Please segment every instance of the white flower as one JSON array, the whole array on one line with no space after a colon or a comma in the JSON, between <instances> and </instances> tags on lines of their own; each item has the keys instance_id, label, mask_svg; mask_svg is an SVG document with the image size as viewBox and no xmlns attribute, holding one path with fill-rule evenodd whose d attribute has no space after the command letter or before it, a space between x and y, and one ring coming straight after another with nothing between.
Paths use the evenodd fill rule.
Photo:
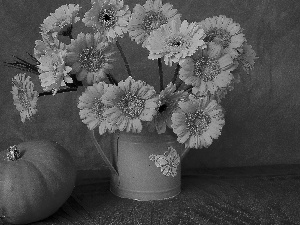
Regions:
<instances>
[{"instance_id":1,"label":"white flower","mask_svg":"<svg viewBox=\"0 0 300 225\"><path fill-rule=\"evenodd\" d=\"M229 54L222 55L220 58L219 53L214 47L210 50L198 51L197 53L180 61L181 68L179 72L179 78L184 81L185 84L194 86L198 88L200 92L204 94L208 91L213 94L220 88L227 87L231 82L233 78L231 72L233 69L233 60Z\"/></svg>"},{"instance_id":2,"label":"white flower","mask_svg":"<svg viewBox=\"0 0 300 225\"><path fill-rule=\"evenodd\" d=\"M226 16L221 15L219 16L215 16L211 18L207 18L199 23L199 26L204 29L205 35L204 41L208 43L213 42L218 44L222 47L223 53L228 53L232 58L236 58L238 55L237 49L242 46L242 45L245 40L244 34L242 33L242 29L238 23L234 23L232 19L226 17Z\"/></svg>"},{"instance_id":3,"label":"white flower","mask_svg":"<svg viewBox=\"0 0 300 225\"><path fill-rule=\"evenodd\" d=\"M120 131L126 130L127 132L131 131L137 133L141 132L142 128L142 124L141 121L151 121L156 112L157 103L157 99L154 88L139 80L137 81L133 80L130 76L124 81L120 81L117 86L113 86L109 88L102 98L105 105L109 107L109 108L105 110L104 114L107 118L109 122L117 126Z\"/></svg>"},{"instance_id":4,"label":"white flower","mask_svg":"<svg viewBox=\"0 0 300 225\"><path fill-rule=\"evenodd\" d=\"M66 50L64 50L58 49L60 50L46 52L46 54L41 56L39 59L40 64L38 66L40 74L39 77L44 91L48 91L52 90L54 95L57 93L58 89L62 86L66 86L66 82L69 83L73 83L73 82L72 78L71 78L68 73L73 69L70 67L65 65L65 62Z\"/></svg>"},{"instance_id":5,"label":"white flower","mask_svg":"<svg viewBox=\"0 0 300 225\"><path fill-rule=\"evenodd\" d=\"M204 31L195 23L191 23L189 24L186 20L181 23L180 19L174 19L170 23L163 25L158 29L152 32L148 39L148 42L146 47L150 52L148 59L156 59L164 57L165 64L171 66L172 62L177 63L181 59L191 55L200 47L204 47L204 42L202 39L204 36Z\"/></svg>"},{"instance_id":6,"label":"white flower","mask_svg":"<svg viewBox=\"0 0 300 225\"><path fill-rule=\"evenodd\" d=\"M107 84L103 82L98 82L100 83L93 84L93 86L88 86L87 88L79 98L78 107L80 110L79 114L81 119L83 123L87 124L88 128L91 130L97 127L99 127L99 131L100 135L104 134L107 131L111 132L115 131L114 127L110 124L107 122L106 118L103 114L106 108L101 99L103 95L111 85Z\"/></svg>"},{"instance_id":7,"label":"white flower","mask_svg":"<svg viewBox=\"0 0 300 225\"><path fill-rule=\"evenodd\" d=\"M213 139L217 139L221 132L222 127L225 123L224 117L221 106L214 100L210 101L209 102L209 98L204 97L184 102L179 102L179 110L172 115L172 126L174 133L178 135L177 142L184 143L186 148L199 148L206 147L206 148L212 144Z\"/></svg>"},{"instance_id":8,"label":"white flower","mask_svg":"<svg viewBox=\"0 0 300 225\"><path fill-rule=\"evenodd\" d=\"M21 120L24 124L26 118L30 119L37 112L36 105L37 107L38 92L34 90L34 85L30 80L30 76L25 77L25 73L21 74L17 74L12 80L12 84L13 84L11 93L13 94L14 105L15 105L17 110L20 112Z\"/></svg>"},{"instance_id":9,"label":"white flower","mask_svg":"<svg viewBox=\"0 0 300 225\"><path fill-rule=\"evenodd\" d=\"M78 12L81 7L79 7L79 5L70 4L68 5L63 5L55 10L55 12L50 14L43 22L43 24L41 24L42 35L46 35L46 36L54 34L52 33L58 34L63 34L64 32L68 32L68 29L72 29L73 24L74 24L80 20L80 17L77 17Z\"/></svg>"},{"instance_id":10,"label":"white flower","mask_svg":"<svg viewBox=\"0 0 300 225\"><path fill-rule=\"evenodd\" d=\"M113 41L117 37L123 37L123 33L127 33L127 27L129 18L131 13L128 6L123 4L123 0L92 0L92 8L87 12L82 20L87 27L92 27L99 32L105 34L103 35L107 37L108 41Z\"/></svg>"},{"instance_id":11,"label":"white flower","mask_svg":"<svg viewBox=\"0 0 300 225\"><path fill-rule=\"evenodd\" d=\"M65 44L59 41L57 38L56 34L55 34L47 36L48 35L42 35L43 39L44 40L36 40L35 43L34 53L34 57L38 60L44 55L48 52L58 51L61 50L65 50Z\"/></svg>"},{"instance_id":12,"label":"white flower","mask_svg":"<svg viewBox=\"0 0 300 225\"><path fill-rule=\"evenodd\" d=\"M255 51L253 50L251 45L244 43L240 51L238 52L241 52L237 59L238 62L242 64L242 68L248 75L250 72L254 67L255 59L257 59Z\"/></svg>"},{"instance_id":13,"label":"white flower","mask_svg":"<svg viewBox=\"0 0 300 225\"><path fill-rule=\"evenodd\" d=\"M67 46L68 52L66 58L66 64L72 67L72 73L76 73L77 80L81 81L85 79L89 85L95 83L102 81L106 78L106 74L107 70L112 69L111 61L112 62L115 60L110 57L114 54L111 50L107 41L103 37L100 33L92 34L86 34L80 33L75 40L71 40L71 44Z\"/></svg>"},{"instance_id":14,"label":"white flower","mask_svg":"<svg viewBox=\"0 0 300 225\"><path fill-rule=\"evenodd\" d=\"M179 19L181 15L177 13L177 9L172 9L172 5L169 3L162 5L162 0L147 0L145 4L142 7L139 3L134 7L133 12L129 21L128 28L131 39L136 41L138 44L140 43L144 44L141 46L145 47L147 43L146 41L152 31L157 29L161 27L161 25L165 24L175 19Z\"/></svg>"}]
</instances>

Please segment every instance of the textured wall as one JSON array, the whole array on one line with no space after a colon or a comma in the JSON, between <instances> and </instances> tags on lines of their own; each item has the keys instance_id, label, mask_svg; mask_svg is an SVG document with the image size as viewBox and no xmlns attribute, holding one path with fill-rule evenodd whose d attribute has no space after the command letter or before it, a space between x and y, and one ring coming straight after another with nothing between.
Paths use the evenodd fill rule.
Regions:
<instances>
[{"instance_id":1,"label":"textured wall","mask_svg":"<svg viewBox=\"0 0 300 225\"><path fill-rule=\"evenodd\" d=\"M192 150L184 161L184 168L205 166L209 167L238 166L287 163L300 163L300 90L300 2L296 0L196 0L169 0L188 22L199 22L207 17L223 14L232 18L244 28L247 40L253 47L259 57L256 63L254 71L230 92L222 103L226 111L226 124L223 129L222 136L211 145L208 149ZM22 123L12 101L11 88L11 79L18 71L1 66L0 73L2 79L0 83L0 149L5 149L11 144L15 144L23 140L38 138L52 139L60 143L72 152L79 169L96 169L103 168L103 163L89 139L86 126L80 121L76 104L77 98L83 92L59 94L54 97L44 97L39 100L38 113L33 122ZM90 7L89 0L55 0L51 1L41 0L0 0L0 60L13 61L12 54L22 57L26 57L25 51L32 53L35 40L40 39L39 30L39 25L50 13L63 4L72 3L80 4L86 11ZM156 62L147 59L147 51L136 44L127 37L120 41L128 58L135 78L142 79L158 88ZM114 74L119 78L126 78L126 72L120 57L118 56L119 63L115 64ZM170 75L165 77L165 82L169 82L173 73L174 68L164 67L165 74ZM144 1L132 0L124 1L132 8L138 2L143 5ZM33 82L38 86L38 76L32 75ZM109 136L105 144L108 145Z\"/></svg>"}]
</instances>

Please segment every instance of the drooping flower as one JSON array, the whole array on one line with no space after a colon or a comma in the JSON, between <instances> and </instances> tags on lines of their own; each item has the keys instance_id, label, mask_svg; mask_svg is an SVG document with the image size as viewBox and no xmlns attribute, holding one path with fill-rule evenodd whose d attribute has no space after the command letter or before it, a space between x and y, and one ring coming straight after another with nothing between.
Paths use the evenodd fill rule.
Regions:
<instances>
[{"instance_id":1,"label":"drooping flower","mask_svg":"<svg viewBox=\"0 0 300 225\"><path fill-rule=\"evenodd\" d=\"M213 139L217 139L221 132L222 127L225 123L223 112L221 106L214 100L210 100L204 97L205 98L199 98L197 102L194 98L194 100L183 102L179 102L179 110L172 115L172 125L173 130L177 135L177 142L184 143L186 148L199 148L206 147L206 148L212 144Z\"/></svg>"},{"instance_id":2,"label":"drooping flower","mask_svg":"<svg viewBox=\"0 0 300 225\"><path fill-rule=\"evenodd\" d=\"M105 34L103 35L107 37L108 41L112 41L117 37L123 37L123 34L127 32L127 27L129 19L131 13L128 5L124 5L122 0L92 0L92 8L87 12L82 20L87 27L92 27L99 32Z\"/></svg>"},{"instance_id":3,"label":"drooping flower","mask_svg":"<svg viewBox=\"0 0 300 225\"><path fill-rule=\"evenodd\" d=\"M233 69L233 61L230 55L228 54L223 55L220 57L219 51L216 50L216 48L208 48L208 50L201 51L197 51L195 54L180 61L181 68L179 72L179 78L184 81L185 84L194 86L198 88L200 92L205 93L208 91L213 94L220 88L224 88L228 86L232 80L234 76L230 73Z\"/></svg>"},{"instance_id":4,"label":"drooping flower","mask_svg":"<svg viewBox=\"0 0 300 225\"><path fill-rule=\"evenodd\" d=\"M144 48L147 43L146 41L152 31L157 29L161 27L161 25L165 24L175 19L179 19L181 15L177 14L177 10L172 8L173 6L169 3L162 5L162 0L147 0L143 6L138 4L134 7L133 12L129 21L128 28L130 38L135 41L139 44L142 43Z\"/></svg>"},{"instance_id":5,"label":"drooping flower","mask_svg":"<svg viewBox=\"0 0 300 225\"><path fill-rule=\"evenodd\" d=\"M44 55L48 52L58 51L61 50L65 50L65 44L59 41L57 37L57 34L47 35L42 34L42 40L36 40L35 43L34 52L34 56L38 61L40 57Z\"/></svg>"},{"instance_id":6,"label":"drooping flower","mask_svg":"<svg viewBox=\"0 0 300 225\"><path fill-rule=\"evenodd\" d=\"M157 112L153 119L149 124L150 131L151 130L157 129L156 130L158 134L165 133L166 129L167 126L171 128L171 118L172 114L178 107L178 102L184 98L185 96L186 98L187 93L182 91L176 91L176 85L170 82L164 90L162 90L158 97L158 106L156 110Z\"/></svg>"},{"instance_id":7,"label":"drooping flower","mask_svg":"<svg viewBox=\"0 0 300 225\"><path fill-rule=\"evenodd\" d=\"M58 35L71 36L72 26L81 19L79 18L81 17L77 17L78 11L82 8L78 5L70 4L68 5L63 5L55 10L55 12L50 14L46 19L45 18L42 25L41 23L41 32L42 36L44 35L48 36L52 36L52 34Z\"/></svg>"},{"instance_id":8,"label":"drooping flower","mask_svg":"<svg viewBox=\"0 0 300 225\"><path fill-rule=\"evenodd\" d=\"M78 107L80 110L79 114L81 119L83 123L87 125L90 130L97 128L95 127L99 127L99 131L100 135L104 134L107 130L109 132L113 132L115 131L114 126L108 122L105 116L104 117L104 112L106 108L101 99L103 95L111 85L103 82L101 82L93 84L93 86L88 86L86 89L79 98Z\"/></svg>"},{"instance_id":9,"label":"drooping flower","mask_svg":"<svg viewBox=\"0 0 300 225\"><path fill-rule=\"evenodd\" d=\"M67 50L59 49L55 51L47 51L45 55L43 55L38 59L40 63L38 66L40 74L39 77L44 91L48 91L52 90L54 96L57 93L58 89L62 86L66 86L66 83L73 83L73 81L69 74L69 73L72 69L71 67L67 66L66 67L65 60Z\"/></svg>"},{"instance_id":10,"label":"drooping flower","mask_svg":"<svg viewBox=\"0 0 300 225\"><path fill-rule=\"evenodd\" d=\"M164 57L165 64L171 66L172 62L177 63L181 59L191 55L200 47L204 47L204 42L202 39L204 36L204 31L195 23L189 23L185 20L181 23L180 19L174 19L170 23L163 25L158 29L152 32L148 39L146 47L150 52L148 59L156 59Z\"/></svg>"},{"instance_id":11,"label":"drooping flower","mask_svg":"<svg viewBox=\"0 0 300 225\"><path fill-rule=\"evenodd\" d=\"M115 60L110 57L114 54L109 47L109 44L100 33L93 34L87 33L89 34L80 33L75 40L71 40L71 44L67 46L68 53L66 59L67 65L70 65L72 68L72 73L75 73L77 80L81 81L85 79L89 85L99 82L106 78L106 74L107 70L112 69L111 61L112 62Z\"/></svg>"},{"instance_id":12,"label":"drooping flower","mask_svg":"<svg viewBox=\"0 0 300 225\"><path fill-rule=\"evenodd\" d=\"M253 50L251 45L244 43L240 51L238 52L241 52L237 59L237 61L241 64L244 71L248 74L250 73L250 72L254 67L255 59L257 59L255 51Z\"/></svg>"},{"instance_id":13,"label":"drooping flower","mask_svg":"<svg viewBox=\"0 0 300 225\"><path fill-rule=\"evenodd\" d=\"M238 23L234 23L232 19L222 15L218 16L207 18L199 23L200 27L203 28L206 36L203 40L208 43L213 42L218 44L222 47L223 53L226 53L230 55L235 59L238 55L237 49L241 47L245 39L244 35L240 26Z\"/></svg>"},{"instance_id":14,"label":"drooping flower","mask_svg":"<svg viewBox=\"0 0 300 225\"><path fill-rule=\"evenodd\" d=\"M104 113L107 117L109 122L117 126L120 131L126 130L128 132L132 131L136 133L141 132L142 128L142 121L151 121L156 112L157 104L157 99L154 88L144 82L139 80L135 81L130 75L125 81L120 81L117 86L113 86L109 88L102 98L103 99L103 103L109 107Z\"/></svg>"},{"instance_id":15,"label":"drooping flower","mask_svg":"<svg viewBox=\"0 0 300 225\"><path fill-rule=\"evenodd\" d=\"M12 84L13 84L11 93L13 94L14 105L15 105L17 110L20 112L21 120L24 124L26 118L30 119L37 112L37 108L38 92L34 90L34 85L32 81L30 81L30 75L25 78L26 74L25 73L21 74L22 73L15 75L12 80Z\"/></svg>"}]
</instances>

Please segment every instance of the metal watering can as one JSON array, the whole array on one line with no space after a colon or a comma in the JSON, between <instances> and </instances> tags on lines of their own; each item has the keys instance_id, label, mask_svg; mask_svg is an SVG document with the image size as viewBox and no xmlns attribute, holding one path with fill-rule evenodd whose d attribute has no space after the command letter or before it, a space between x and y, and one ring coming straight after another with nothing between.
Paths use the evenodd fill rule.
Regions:
<instances>
[{"instance_id":1,"label":"metal watering can","mask_svg":"<svg viewBox=\"0 0 300 225\"><path fill-rule=\"evenodd\" d=\"M98 142L95 137L94 131L92 130L93 141L98 151L109 168L111 172L110 192L119 197L145 201L171 198L179 194L181 190L181 161L188 151L182 144L178 143L176 135L168 127L166 132L162 134L157 134L157 132L149 132L145 129L140 133L135 133L119 132L113 135L112 148L111 155L107 156Z\"/></svg>"}]
</instances>

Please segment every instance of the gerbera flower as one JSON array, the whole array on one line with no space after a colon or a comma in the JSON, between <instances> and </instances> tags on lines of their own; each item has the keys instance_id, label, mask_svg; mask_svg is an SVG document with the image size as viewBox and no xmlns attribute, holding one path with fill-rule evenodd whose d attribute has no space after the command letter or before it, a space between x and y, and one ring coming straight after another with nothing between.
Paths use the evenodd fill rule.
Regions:
<instances>
[{"instance_id":1,"label":"gerbera flower","mask_svg":"<svg viewBox=\"0 0 300 225\"><path fill-rule=\"evenodd\" d=\"M110 124L107 122L106 118L103 114L106 108L101 99L103 95L111 85L107 84L103 82L98 82L100 83L93 84L93 86L88 86L85 91L79 98L78 107L80 110L79 114L81 119L82 119L82 122L86 124L90 130L92 130L97 127L99 126L99 131L100 135L104 134L107 131L112 132L114 131L114 127Z\"/></svg>"},{"instance_id":2,"label":"gerbera flower","mask_svg":"<svg viewBox=\"0 0 300 225\"><path fill-rule=\"evenodd\" d=\"M255 51L253 50L251 45L245 44L243 44L241 51L240 49L241 54L238 56L237 60L240 64L241 63L243 70L248 74L250 73L250 69L251 71L254 67L254 60L257 59Z\"/></svg>"},{"instance_id":3,"label":"gerbera flower","mask_svg":"<svg viewBox=\"0 0 300 225\"><path fill-rule=\"evenodd\" d=\"M47 51L52 50L48 44L41 40L36 40L35 42L34 55L36 59L38 59L43 55L45 55Z\"/></svg>"},{"instance_id":4,"label":"gerbera flower","mask_svg":"<svg viewBox=\"0 0 300 225\"><path fill-rule=\"evenodd\" d=\"M178 102L184 98L187 94L186 92L180 91L176 92L176 85L172 83L171 83L159 94L158 98L158 102L157 113L149 124L150 128L150 130L152 130L156 129L156 130L158 134L165 133L166 129L166 125L167 126L171 128L171 118L172 114L178 107Z\"/></svg>"},{"instance_id":5,"label":"gerbera flower","mask_svg":"<svg viewBox=\"0 0 300 225\"><path fill-rule=\"evenodd\" d=\"M12 84L13 84L11 93L13 94L14 105L15 105L17 110L20 112L21 120L24 124L26 118L30 119L37 112L36 105L37 107L38 92L34 90L34 85L30 80L30 76L25 77L26 73L20 74L22 73L15 75L12 80Z\"/></svg>"},{"instance_id":6,"label":"gerbera flower","mask_svg":"<svg viewBox=\"0 0 300 225\"><path fill-rule=\"evenodd\" d=\"M118 36L123 37L123 33L127 33L127 28L128 22L130 15L130 13L128 5L123 6L123 0L92 0L92 8L87 12L82 20L87 27L92 27L101 33L105 33L104 34L110 42Z\"/></svg>"},{"instance_id":7,"label":"gerbera flower","mask_svg":"<svg viewBox=\"0 0 300 225\"><path fill-rule=\"evenodd\" d=\"M245 39L244 35L240 26L238 23L234 23L232 19L226 17L226 16L221 15L219 16L215 16L211 18L208 18L200 22L199 25L204 29L206 37L204 39L205 42L214 42L222 46L223 52L228 54L235 58L238 56L237 48L241 47Z\"/></svg>"},{"instance_id":8,"label":"gerbera flower","mask_svg":"<svg viewBox=\"0 0 300 225\"><path fill-rule=\"evenodd\" d=\"M173 130L177 135L177 142L184 143L186 148L199 148L206 147L206 148L212 144L213 139L217 139L221 132L222 127L225 123L223 112L221 107L215 100L209 101L209 98L199 98L199 102L194 100L183 102L179 102L179 110L173 113L172 118L172 125Z\"/></svg>"},{"instance_id":9,"label":"gerbera flower","mask_svg":"<svg viewBox=\"0 0 300 225\"><path fill-rule=\"evenodd\" d=\"M70 77L68 73L72 70L72 68L68 66L66 66L65 62L66 50L58 49L60 50L46 52L46 54L42 56L38 59L40 63L38 66L40 74L39 77L44 91L48 91L52 90L53 91L53 95L55 95L58 89L62 86L66 86L65 82L69 83L73 83L73 81L71 77Z\"/></svg>"},{"instance_id":10,"label":"gerbera flower","mask_svg":"<svg viewBox=\"0 0 300 225\"><path fill-rule=\"evenodd\" d=\"M51 35L55 32L58 36L60 34L66 36L71 36L71 33L73 24L74 24L80 20L80 17L77 17L78 12L81 7L79 7L79 5L70 4L68 5L63 5L55 10L55 12L50 14L43 22L43 24L41 24L42 36L45 35Z\"/></svg>"},{"instance_id":11,"label":"gerbera flower","mask_svg":"<svg viewBox=\"0 0 300 225\"><path fill-rule=\"evenodd\" d=\"M212 95L220 88L226 87L233 80L233 75L231 74L233 61L230 55L226 54L220 57L218 52L213 48L210 50L198 51L197 53L180 61L181 68L179 72L179 78L184 81L184 83L188 85L192 85L197 88L203 93L209 91Z\"/></svg>"},{"instance_id":12,"label":"gerbera flower","mask_svg":"<svg viewBox=\"0 0 300 225\"><path fill-rule=\"evenodd\" d=\"M141 132L142 128L142 124L141 121L151 121L156 112L157 104L157 99L154 88L144 82L140 80L136 81L130 76L124 81L119 82L118 86L113 86L109 88L102 98L104 104L111 108L106 109L104 113L107 117L109 122L116 125L120 131L126 130L128 132Z\"/></svg>"},{"instance_id":13,"label":"gerbera flower","mask_svg":"<svg viewBox=\"0 0 300 225\"><path fill-rule=\"evenodd\" d=\"M135 41L139 44L142 43L144 48L146 45L146 40L149 36L152 31L157 29L161 27L161 25L165 24L175 19L179 19L181 15L177 14L177 10L172 8L173 6L169 3L162 5L162 0L147 0L145 4L142 7L139 3L134 7L133 12L129 21L128 28L131 39Z\"/></svg>"},{"instance_id":14,"label":"gerbera flower","mask_svg":"<svg viewBox=\"0 0 300 225\"><path fill-rule=\"evenodd\" d=\"M68 52L66 59L67 65L70 65L72 68L72 73L76 74L77 80L81 81L86 79L88 84L91 84L99 82L106 78L106 74L107 70L112 69L112 65L110 63L114 61L110 56L115 53L110 50L107 40L106 42L103 37L100 33L93 34L89 34L79 33L76 40L71 40L71 44L67 46Z\"/></svg>"},{"instance_id":15,"label":"gerbera flower","mask_svg":"<svg viewBox=\"0 0 300 225\"><path fill-rule=\"evenodd\" d=\"M204 36L204 31L195 23L190 24L185 20L181 23L180 19L174 19L170 23L163 25L159 29L152 32L148 39L148 43L146 46L150 53L148 57L150 59L156 59L164 57L165 64L171 66L172 62L177 63L180 59L185 57L190 56L200 47L204 46L204 42L202 39Z\"/></svg>"},{"instance_id":16,"label":"gerbera flower","mask_svg":"<svg viewBox=\"0 0 300 225\"><path fill-rule=\"evenodd\" d=\"M35 42L34 55L37 60L42 56L46 54L49 50L51 52L59 50L59 49L64 50L65 46L65 44L59 41L56 35L56 34L49 35L49 36L42 34L43 40L36 40Z\"/></svg>"}]
</instances>

